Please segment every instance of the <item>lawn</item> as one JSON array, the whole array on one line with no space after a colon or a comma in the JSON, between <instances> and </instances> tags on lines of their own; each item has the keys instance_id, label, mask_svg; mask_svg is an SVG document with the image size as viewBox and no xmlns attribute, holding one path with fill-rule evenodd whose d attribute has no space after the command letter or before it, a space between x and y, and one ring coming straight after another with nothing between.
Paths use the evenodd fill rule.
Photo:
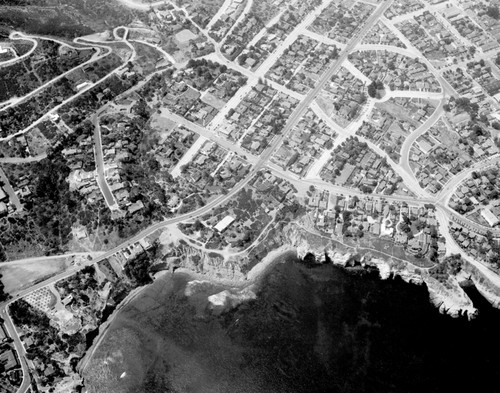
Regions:
<instances>
[{"instance_id":1,"label":"lawn","mask_svg":"<svg viewBox=\"0 0 500 393\"><path fill-rule=\"evenodd\" d=\"M330 117L332 115L334 111L334 107L332 97L331 99L330 94L324 91L321 91L319 96L315 100L318 105L325 114Z\"/></svg>"},{"instance_id":2,"label":"lawn","mask_svg":"<svg viewBox=\"0 0 500 393\"><path fill-rule=\"evenodd\" d=\"M38 128L33 128L30 132L26 134L26 139L29 147L31 155L35 156L46 153L47 149L51 146L49 142Z\"/></svg>"},{"instance_id":3,"label":"lawn","mask_svg":"<svg viewBox=\"0 0 500 393\"><path fill-rule=\"evenodd\" d=\"M206 92L206 93L202 95L201 100L203 102L215 108L215 109L220 110L225 106L226 102L216 97L210 93Z\"/></svg>"},{"instance_id":4,"label":"lawn","mask_svg":"<svg viewBox=\"0 0 500 393\"><path fill-rule=\"evenodd\" d=\"M387 240L380 238L374 238L369 241L370 246L375 250L380 251L380 257L383 259L387 259L387 255L390 255L396 258L407 261L412 264L419 267L426 268L434 266L434 263L430 261L426 258L417 258L411 255L406 253L403 246L397 245L391 240ZM362 238L362 243L367 244ZM374 255L378 251L373 251Z\"/></svg>"},{"instance_id":5,"label":"lawn","mask_svg":"<svg viewBox=\"0 0 500 393\"><path fill-rule=\"evenodd\" d=\"M420 126L420 123L411 118L406 108L403 107L389 100L385 102L379 102L374 105L379 109L387 112L395 118L406 121L410 123L416 128Z\"/></svg>"},{"instance_id":6,"label":"lawn","mask_svg":"<svg viewBox=\"0 0 500 393\"><path fill-rule=\"evenodd\" d=\"M151 120L151 127L156 130L168 131L172 131L177 125L177 123L167 117L166 115L168 112L162 110L160 114L156 112L152 115Z\"/></svg>"}]
</instances>

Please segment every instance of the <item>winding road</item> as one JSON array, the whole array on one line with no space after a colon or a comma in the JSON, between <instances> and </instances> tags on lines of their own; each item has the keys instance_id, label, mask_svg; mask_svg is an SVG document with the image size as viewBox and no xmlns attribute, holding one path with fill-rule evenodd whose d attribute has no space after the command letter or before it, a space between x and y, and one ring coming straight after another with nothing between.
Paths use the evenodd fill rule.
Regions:
<instances>
[{"instance_id":1,"label":"winding road","mask_svg":"<svg viewBox=\"0 0 500 393\"><path fill-rule=\"evenodd\" d=\"M169 118L202 136L215 141L230 152L245 156L252 167L249 173L225 195L218 197L197 210L154 224L110 250L98 255L78 266L70 266L67 270L29 288L12 292L13 299L0 304L0 315L4 318L7 331L13 339L16 350L20 357L23 374L23 381L19 392L24 393L28 389L30 381L28 366L24 357L25 352L8 313L8 306L18 298L70 276L82 268L99 262L163 228L182 222L191 221L226 203L245 187L261 169L267 168L277 175L302 188L313 186L336 193L366 198L367 196L359 191L333 185L316 178L302 179L282 170L269 162L270 158L280 146L310 107L318 111L313 102L323 88L345 63L349 54L355 50L387 50L413 57L419 56L414 47L394 26L394 21L388 21L382 16L394 1L389 0L379 4L374 12L346 45L334 44L342 49L337 57L319 79L313 89L305 96L300 96L300 102L290 116L280 135L275 137L265 151L258 157L251 154L237 145L217 136L216 127L227 112L227 108L219 113L210 130L195 124L182 117L169 113ZM422 60L436 77L442 88L442 93L414 92L392 92L394 96L414 96L414 98L431 98L440 99L439 105L430 117L405 140L401 150L401 162L397 165L391 161L390 163L418 198L393 195L389 196L373 194L369 196L394 202L421 203L430 203L436 205L436 216L440 225L440 230L446 238L447 252L463 253L448 231L449 220L453 217L466 220L448 207L449 200L457 185L469 176L472 171L483 169L500 161L500 157L495 157L477 164L463 171L447 183L436 197L430 196L421 189L409 164L410 149L416 139L427 131L441 116L446 98L457 93L427 60L423 57ZM306 28L330 1L325 1L304 19L283 42L263 63L256 72L252 72L225 58L220 53L220 44L216 44L216 52L209 57L238 71L249 78L247 90L268 71L285 50L300 34L315 35ZM94 138L97 180L107 204L112 209L117 209L118 205L106 181L99 118L100 114L108 107L105 105L91 117L94 128ZM407 45L407 49L377 45L359 45L366 34L379 20L383 20L390 29ZM103 78L79 92L45 114L38 120L25 129L0 141L9 139L28 131L66 104L124 68L126 64L122 64ZM112 51L101 41L75 39L74 42L96 48L97 56L93 61L108 55ZM465 259L478 268L483 275L500 288L500 277L480 262L464 255ZM112 32L117 42L125 42L132 50L131 60L135 58L136 54L134 47L128 40L128 31L126 27L118 27ZM165 2L144 3L132 0L118 0L130 8L146 11ZM252 0L248 0L245 9L233 28L241 22L252 6ZM353 133L352 129L335 129L340 134L339 138L345 138ZM36 42L35 36L25 36L15 32L12 39L28 39ZM160 51L164 57L176 65L174 60L166 51ZM231 107L242 99L240 94L227 107ZM387 155L370 142L370 147L378 153ZM136 90L146 82L147 78L128 92ZM124 29L124 33L120 36L117 29ZM141 41L136 41L150 46L154 45ZM0 159L0 163L5 162L10 159ZM19 57L10 61L20 61ZM0 176L4 175L0 169Z\"/></svg>"}]
</instances>

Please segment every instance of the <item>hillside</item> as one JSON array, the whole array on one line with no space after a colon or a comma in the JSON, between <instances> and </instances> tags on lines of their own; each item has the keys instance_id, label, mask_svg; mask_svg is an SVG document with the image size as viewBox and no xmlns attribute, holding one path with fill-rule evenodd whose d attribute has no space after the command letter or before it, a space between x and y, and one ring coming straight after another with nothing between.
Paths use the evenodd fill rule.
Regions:
<instances>
[{"instance_id":1,"label":"hillside","mask_svg":"<svg viewBox=\"0 0 500 393\"><path fill-rule=\"evenodd\" d=\"M105 2L98 0L0 0L0 36L6 36L12 30L19 30L31 34L49 35L70 38L105 30L120 25L129 23L135 18L142 18L145 14L135 10L131 10L122 6L117 1Z\"/></svg>"}]
</instances>

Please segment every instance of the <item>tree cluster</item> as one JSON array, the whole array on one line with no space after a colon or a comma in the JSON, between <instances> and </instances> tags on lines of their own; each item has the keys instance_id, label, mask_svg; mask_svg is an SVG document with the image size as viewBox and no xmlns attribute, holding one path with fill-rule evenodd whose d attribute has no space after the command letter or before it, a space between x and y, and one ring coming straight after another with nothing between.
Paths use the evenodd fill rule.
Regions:
<instances>
[{"instance_id":1,"label":"tree cluster","mask_svg":"<svg viewBox=\"0 0 500 393\"><path fill-rule=\"evenodd\" d=\"M372 98L374 98L378 97L378 91L380 90L384 90L384 86L382 82L377 80L375 80L369 85L368 86L367 91L369 96Z\"/></svg>"},{"instance_id":2,"label":"tree cluster","mask_svg":"<svg viewBox=\"0 0 500 393\"><path fill-rule=\"evenodd\" d=\"M500 11L497 5L491 5L487 7L486 14L492 18L497 20L500 19Z\"/></svg>"},{"instance_id":3,"label":"tree cluster","mask_svg":"<svg viewBox=\"0 0 500 393\"><path fill-rule=\"evenodd\" d=\"M127 262L124 270L126 275L130 279L138 286L146 285L152 282L152 279L149 273L152 262L150 258L147 254L143 253L132 259Z\"/></svg>"},{"instance_id":4,"label":"tree cluster","mask_svg":"<svg viewBox=\"0 0 500 393\"><path fill-rule=\"evenodd\" d=\"M434 267L429 270L430 276L434 278L441 282L446 282L450 276L455 276L461 271L463 263L462 258L459 254L454 254L445 258L441 263Z\"/></svg>"}]
</instances>

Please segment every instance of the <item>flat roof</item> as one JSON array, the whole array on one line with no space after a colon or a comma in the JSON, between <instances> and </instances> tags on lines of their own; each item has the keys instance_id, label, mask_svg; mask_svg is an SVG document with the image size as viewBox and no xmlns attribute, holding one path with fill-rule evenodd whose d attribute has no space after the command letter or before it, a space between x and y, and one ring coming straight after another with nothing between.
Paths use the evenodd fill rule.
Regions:
<instances>
[{"instance_id":1,"label":"flat roof","mask_svg":"<svg viewBox=\"0 0 500 393\"><path fill-rule=\"evenodd\" d=\"M235 221L235 220L236 219L229 215L225 216L220 222L213 227L216 230L220 232L222 232L230 225Z\"/></svg>"}]
</instances>

